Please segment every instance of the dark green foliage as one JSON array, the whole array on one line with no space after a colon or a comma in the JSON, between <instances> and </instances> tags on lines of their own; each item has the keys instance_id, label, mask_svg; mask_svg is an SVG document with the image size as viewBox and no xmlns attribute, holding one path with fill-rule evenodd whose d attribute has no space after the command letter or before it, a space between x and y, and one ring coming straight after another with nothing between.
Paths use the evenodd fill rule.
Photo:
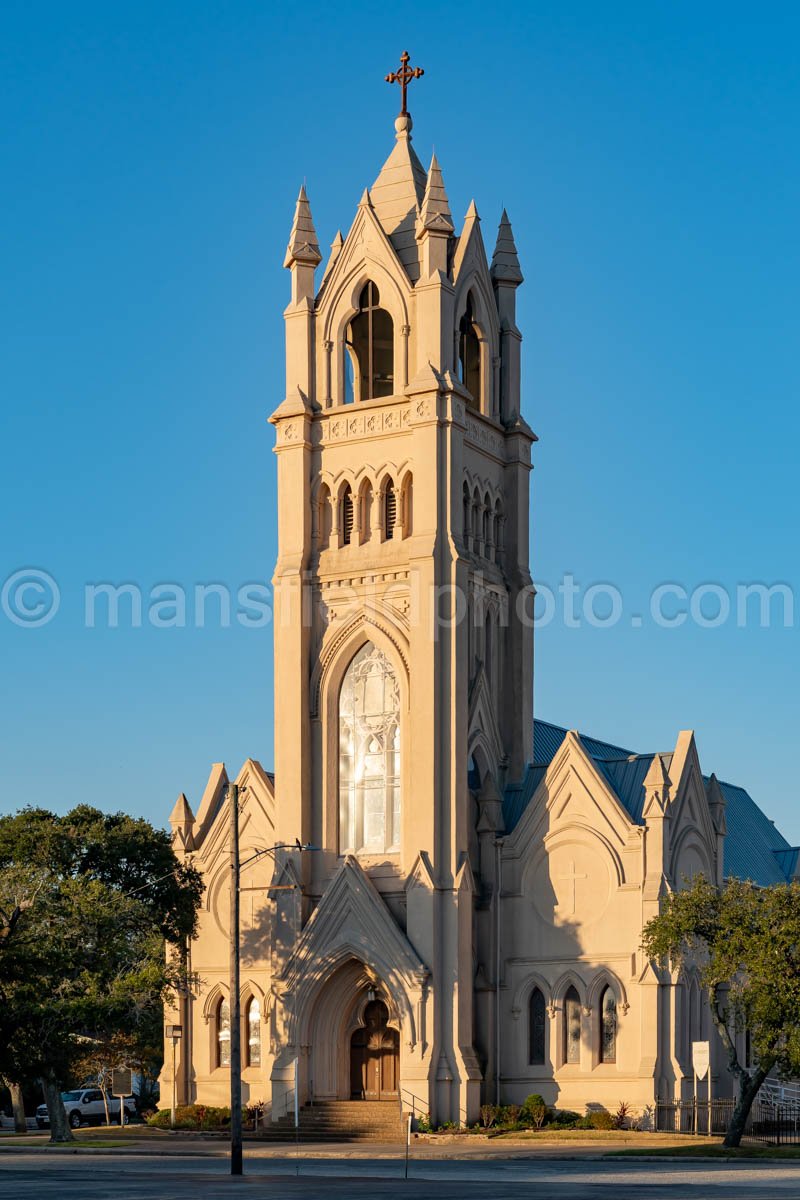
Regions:
<instances>
[{"instance_id":1,"label":"dark green foliage","mask_svg":"<svg viewBox=\"0 0 800 1200\"><path fill-rule=\"evenodd\" d=\"M708 992L712 1019L726 1051L731 1072L737 1080L737 1103L724 1144L738 1146L750 1108L763 1081L774 1068L782 1077L795 1078L800 1074L800 883L761 888L747 881L730 880L720 891L699 876L683 890L665 897L662 913L648 923L643 934L643 950L652 960L677 968L686 960L698 965L703 985ZM736 1033L748 1028L756 1065L751 1069L739 1062L736 1046Z\"/></svg>"},{"instance_id":2,"label":"dark green foliage","mask_svg":"<svg viewBox=\"0 0 800 1200\"><path fill-rule=\"evenodd\" d=\"M168 835L142 820L80 806L62 818L41 809L28 809L0 819L0 910L8 912L25 904L19 920L0 944L0 1075L22 1082L41 1077L60 1108L58 1093L85 1057L126 1038L132 1065L145 1065L159 1045L164 999L186 983L182 960L187 937L192 933L203 888L199 873L176 859ZM56 1116L51 1123L52 1137L69 1137ZM164 945L174 945L176 952L168 960Z\"/></svg>"},{"instance_id":3,"label":"dark green foliage","mask_svg":"<svg viewBox=\"0 0 800 1200\"><path fill-rule=\"evenodd\" d=\"M600 1110L588 1113L588 1119L589 1127L593 1129L606 1131L618 1128L614 1116L606 1110Z\"/></svg>"},{"instance_id":4,"label":"dark green foliage","mask_svg":"<svg viewBox=\"0 0 800 1200\"><path fill-rule=\"evenodd\" d=\"M204 1131L223 1130L230 1125L230 1108L193 1104L176 1107L176 1113L175 1128L183 1130L200 1130ZM154 1127L165 1129L171 1127L171 1109L162 1109L148 1119L148 1124Z\"/></svg>"},{"instance_id":5,"label":"dark green foliage","mask_svg":"<svg viewBox=\"0 0 800 1200\"><path fill-rule=\"evenodd\" d=\"M548 1118L549 1110L541 1094L530 1094L523 1103L520 1116L523 1123L531 1126L536 1129L540 1129Z\"/></svg>"}]
</instances>

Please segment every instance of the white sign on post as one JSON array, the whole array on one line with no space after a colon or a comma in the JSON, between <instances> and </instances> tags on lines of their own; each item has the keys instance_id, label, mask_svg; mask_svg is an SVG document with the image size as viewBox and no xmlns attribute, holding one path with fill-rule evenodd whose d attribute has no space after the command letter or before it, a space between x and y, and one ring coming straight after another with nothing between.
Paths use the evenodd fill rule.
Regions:
<instances>
[{"instance_id":1,"label":"white sign on post","mask_svg":"<svg viewBox=\"0 0 800 1200\"><path fill-rule=\"evenodd\" d=\"M710 1043L707 1041L694 1041L692 1044L692 1059L694 1074L699 1079L704 1079L709 1070L710 1064Z\"/></svg>"}]
</instances>

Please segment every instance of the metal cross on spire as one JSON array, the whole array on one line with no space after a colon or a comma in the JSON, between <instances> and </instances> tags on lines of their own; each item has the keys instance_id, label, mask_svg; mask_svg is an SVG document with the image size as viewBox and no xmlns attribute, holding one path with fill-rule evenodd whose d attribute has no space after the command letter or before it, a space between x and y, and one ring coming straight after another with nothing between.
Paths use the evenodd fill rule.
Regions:
<instances>
[{"instance_id":1,"label":"metal cross on spire","mask_svg":"<svg viewBox=\"0 0 800 1200\"><path fill-rule=\"evenodd\" d=\"M401 87L402 101L400 116L408 116L407 101L407 89L409 82L424 75L424 70L419 67L413 68L409 66L410 54L405 50L401 55L401 63L400 70L386 75L385 80L390 83L399 83Z\"/></svg>"}]
</instances>

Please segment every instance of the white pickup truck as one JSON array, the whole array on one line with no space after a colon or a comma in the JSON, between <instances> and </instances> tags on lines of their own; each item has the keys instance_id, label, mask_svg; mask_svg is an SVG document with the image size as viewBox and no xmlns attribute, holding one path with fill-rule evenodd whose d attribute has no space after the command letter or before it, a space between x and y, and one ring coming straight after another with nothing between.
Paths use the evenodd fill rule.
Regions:
<instances>
[{"instance_id":1,"label":"white pickup truck","mask_svg":"<svg viewBox=\"0 0 800 1200\"><path fill-rule=\"evenodd\" d=\"M106 1111L103 1101L103 1094L99 1088L88 1088L63 1092L62 1097L69 1124L74 1130L84 1124L104 1124L106 1119ZM119 1124L120 1110L120 1101L118 1097L107 1096L108 1111L112 1123ZM124 1124L137 1114L134 1096L124 1097ZM49 1126L49 1117L46 1104L41 1104L36 1111L37 1126L41 1129Z\"/></svg>"}]
</instances>

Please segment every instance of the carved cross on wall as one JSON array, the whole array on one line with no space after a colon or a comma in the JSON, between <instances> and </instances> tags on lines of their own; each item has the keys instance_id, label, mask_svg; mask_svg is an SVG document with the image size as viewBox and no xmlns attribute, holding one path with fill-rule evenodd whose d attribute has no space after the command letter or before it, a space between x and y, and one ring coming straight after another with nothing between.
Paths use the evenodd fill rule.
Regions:
<instances>
[{"instance_id":1,"label":"carved cross on wall","mask_svg":"<svg viewBox=\"0 0 800 1200\"><path fill-rule=\"evenodd\" d=\"M576 911L576 886L577 880L588 878L585 874L577 873L574 860L570 861L569 873L558 877L561 880L567 881L572 884L571 895L571 906L569 910L570 915L574 915Z\"/></svg>"},{"instance_id":2,"label":"carved cross on wall","mask_svg":"<svg viewBox=\"0 0 800 1200\"><path fill-rule=\"evenodd\" d=\"M417 67L413 68L409 67L410 57L409 52L405 51L401 55L401 63L400 70L386 75L385 80L390 83L400 83L401 87L402 103L400 115L404 116L408 115L407 104L407 89L409 82L424 75L424 69Z\"/></svg>"}]
</instances>

